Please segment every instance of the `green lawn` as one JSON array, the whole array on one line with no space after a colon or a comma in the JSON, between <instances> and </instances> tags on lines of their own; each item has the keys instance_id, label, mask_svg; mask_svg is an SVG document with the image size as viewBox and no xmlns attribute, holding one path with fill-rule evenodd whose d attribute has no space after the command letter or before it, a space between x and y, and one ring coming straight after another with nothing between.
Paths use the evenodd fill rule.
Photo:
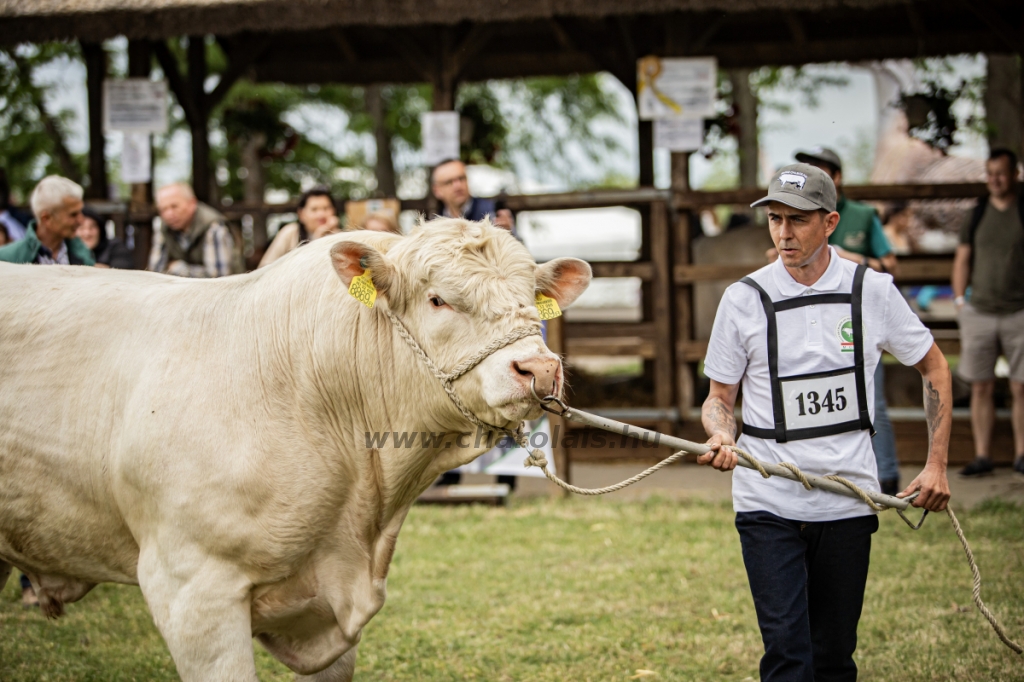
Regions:
<instances>
[{"instance_id":1,"label":"green lawn","mask_svg":"<svg viewBox=\"0 0 1024 682\"><path fill-rule=\"evenodd\" d=\"M452 680L628 680L644 669L656 672L643 680L756 680L760 642L729 507L720 505L652 499L640 504L575 499L514 504L509 509L417 507L411 512L401 536L391 572L387 605L365 630L358 663L357 680L447 681ZM1024 661L1003 646L971 603L969 570L944 514L935 516L916 534L889 511L876 538L858 655L863 680L1024 680ZM21 607L14 577L0 596L0 681L57 681L176 680L174 667L136 588L102 585L55 623ZM983 595L1017 641L1024 641L1024 507L990 503L960 515L985 579ZM256 646L261 680L287 680L291 674Z\"/></svg>"}]
</instances>

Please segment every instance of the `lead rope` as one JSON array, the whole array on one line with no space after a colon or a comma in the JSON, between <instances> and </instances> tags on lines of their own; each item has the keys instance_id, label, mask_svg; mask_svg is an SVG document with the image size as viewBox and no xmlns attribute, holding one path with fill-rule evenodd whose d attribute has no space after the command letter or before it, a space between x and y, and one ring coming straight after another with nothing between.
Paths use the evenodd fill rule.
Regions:
<instances>
[{"instance_id":1,"label":"lead rope","mask_svg":"<svg viewBox=\"0 0 1024 682\"><path fill-rule=\"evenodd\" d=\"M446 373L433 362L397 315L388 308L382 308L399 335L439 381L451 401L465 419L475 426L486 431L499 432L509 437L528 453L525 462L525 467L537 466L550 481L565 490L579 495L596 496L618 491L636 483L691 453L685 450L680 450L642 472L616 484L601 488L581 488L567 483L550 472L547 467L548 462L541 451L530 446L521 422L515 430L489 424L481 420L466 407L454 388L454 382L493 353L523 338L541 334L539 326L532 325L514 328L504 336L492 342L451 371ZM972 598L976 606L992 627L1001 641L1018 655L1024 653L1022 647L1007 636L1004 629L981 599L981 576L968 542L952 509L947 505L946 511L955 532L963 548L973 576ZM832 475L825 478L846 486L873 510L879 512L891 508L876 504L865 491L852 482L838 475ZM766 479L771 477L761 462L745 451L734 446L729 446L731 450L744 459ZM793 463L779 463L793 473L804 488L811 490L813 486L800 469ZM900 514L911 528L918 529Z\"/></svg>"}]
</instances>

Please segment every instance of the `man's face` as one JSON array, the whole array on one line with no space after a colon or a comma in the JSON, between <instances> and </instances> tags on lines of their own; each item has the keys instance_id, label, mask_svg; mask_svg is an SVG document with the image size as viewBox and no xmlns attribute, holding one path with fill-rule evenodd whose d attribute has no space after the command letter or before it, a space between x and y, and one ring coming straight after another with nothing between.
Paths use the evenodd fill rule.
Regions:
<instances>
[{"instance_id":1,"label":"man's face","mask_svg":"<svg viewBox=\"0 0 1024 682\"><path fill-rule=\"evenodd\" d=\"M157 208L163 222L172 230L181 231L187 229L191 223L197 207L197 199L188 196L180 188L173 186L164 189L159 192L157 198Z\"/></svg>"},{"instance_id":2,"label":"man's face","mask_svg":"<svg viewBox=\"0 0 1024 682\"><path fill-rule=\"evenodd\" d=\"M459 207L466 203L470 197L465 165L459 161L452 161L436 168L434 172L432 187L434 195L447 206Z\"/></svg>"},{"instance_id":3,"label":"man's face","mask_svg":"<svg viewBox=\"0 0 1024 682\"><path fill-rule=\"evenodd\" d=\"M298 210L298 218L302 225L310 232L323 225L332 217L336 215L335 208L329 197L323 196L312 196L307 199L304 207Z\"/></svg>"},{"instance_id":4,"label":"man's face","mask_svg":"<svg viewBox=\"0 0 1024 682\"><path fill-rule=\"evenodd\" d=\"M778 202L770 202L767 211L771 236L784 265L790 268L801 268L812 262L827 245L828 236L834 231L839 219L839 214L835 212L825 214L821 211L807 211L796 209Z\"/></svg>"},{"instance_id":5,"label":"man's face","mask_svg":"<svg viewBox=\"0 0 1024 682\"><path fill-rule=\"evenodd\" d=\"M1014 191L1016 183L1016 168L1010 168L1010 159L1004 155L986 162L987 186L991 195L997 198L1004 198Z\"/></svg>"},{"instance_id":6,"label":"man's face","mask_svg":"<svg viewBox=\"0 0 1024 682\"><path fill-rule=\"evenodd\" d=\"M84 217L82 212L84 205L82 200L66 196L60 208L42 212L38 219L41 227L50 233L58 236L63 240L73 238Z\"/></svg>"}]
</instances>

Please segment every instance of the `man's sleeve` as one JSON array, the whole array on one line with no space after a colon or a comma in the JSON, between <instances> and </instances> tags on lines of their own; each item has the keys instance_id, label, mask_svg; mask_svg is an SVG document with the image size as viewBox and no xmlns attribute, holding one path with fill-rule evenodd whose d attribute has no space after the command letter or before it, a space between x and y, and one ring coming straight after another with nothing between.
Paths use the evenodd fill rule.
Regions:
<instances>
[{"instance_id":1,"label":"man's sleeve","mask_svg":"<svg viewBox=\"0 0 1024 682\"><path fill-rule=\"evenodd\" d=\"M165 272L167 267L166 256L164 249L164 236L162 230L154 229L152 232L152 242L147 269L154 272Z\"/></svg>"},{"instance_id":2,"label":"man's sleeve","mask_svg":"<svg viewBox=\"0 0 1024 682\"><path fill-rule=\"evenodd\" d=\"M893 248L886 235L880 219L876 213L873 213L871 222L870 233L870 248L875 258L880 258L893 252Z\"/></svg>"},{"instance_id":3,"label":"man's sleeve","mask_svg":"<svg viewBox=\"0 0 1024 682\"><path fill-rule=\"evenodd\" d=\"M881 346L905 365L912 366L921 361L930 349L934 341L932 334L910 307L895 285L890 282L887 292L885 322L886 342Z\"/></svg>"},{"instance_id":4,"label":"man's sleeve","mask_svg":"<svg viewBox=\"0 0 1024 682\"><path fill-rule=\"evenodd\" d=\"M231 262L234 246L234 241L229 229L224 225L219 223L214 225L208 230L204 246L204 265L206 277L220 277L232 274L231 267Z\"/></svg>"},{"instance_id":5,"label":"man's sleeve","mask_svg":"<svg viewBox=\"0 0 1024 682\"><path fill-rule=\"evenodd\" d=\"M737 287L748 288L743 284L734 284L727 289L717 310L704 365L704 372L710 379L729 385L739 383L746 370L748 359L736 322L742 312L737 305L736 300L738 293Z\"/></svg>"}]
</instances>

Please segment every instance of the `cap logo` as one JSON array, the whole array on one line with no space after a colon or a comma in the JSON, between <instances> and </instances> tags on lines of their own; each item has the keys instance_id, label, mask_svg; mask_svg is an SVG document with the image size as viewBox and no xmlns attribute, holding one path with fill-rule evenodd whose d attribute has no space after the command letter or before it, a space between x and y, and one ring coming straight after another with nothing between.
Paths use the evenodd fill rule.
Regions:
<instances>
[{"instance_id":1,"label":"cap logo","mask_svg":"<svg viewBox=\"0 0 1024 682\"><path fill-rule=\"evenodd\" d=\"M788 183L788 185L792 185L798 190L803 190L807 177L805 174L793 171L789 171L787 172L781 173L778 179L780 183L780 189L784 189Z\"/></svg>"}]
</instances>

